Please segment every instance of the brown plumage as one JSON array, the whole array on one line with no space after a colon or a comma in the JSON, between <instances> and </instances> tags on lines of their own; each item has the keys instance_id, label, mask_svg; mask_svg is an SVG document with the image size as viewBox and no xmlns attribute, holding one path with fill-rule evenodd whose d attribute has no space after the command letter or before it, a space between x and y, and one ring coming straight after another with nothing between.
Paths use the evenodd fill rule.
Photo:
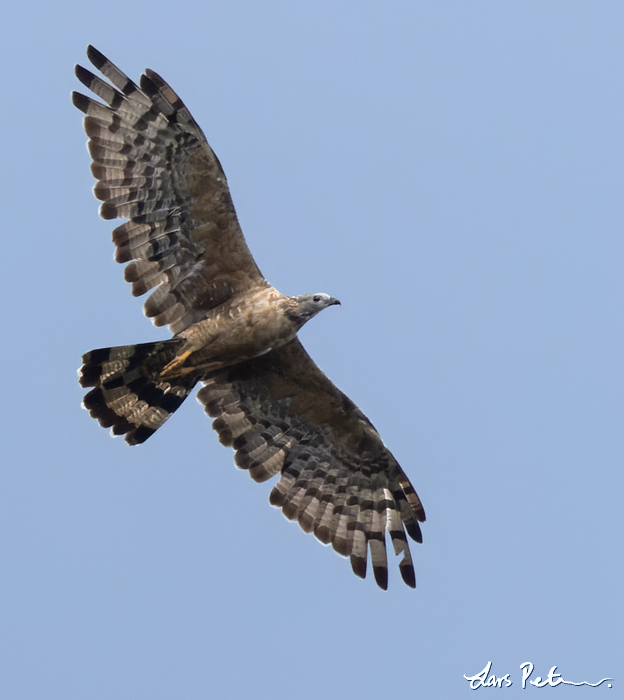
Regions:
<instances>
[{"instance_id":1,"label":"brown plumage","mask_svg":"<svg viewBox=\"0 0 624 700\"><path fill-rule=\"evenodd\" d=\"M197 394L223 444L235 448L235 462L258 482L282 474L269 499L288 517L350 559L355 574L365 577L369 551L376 583L387 588L386 531L390 536L404 582L415 587L415 574L406 535L421 543L420 523L426 519L423 507L408 479L367 418L316 366L297 339L298 330L321 310L339 302L326 294L282 295L263 278L244 240L220 163L182 101L156 73L147 69L138 87L93 47L88 48L88 57L110 83L77 65L76 75L104 104L75 92L73 103L86 114L85 123L102 217L130 219L113 231L117 261L127 264L125 274L136 296L152 290L144 309L157 325L168 325L175 336L166 341L90 351L83 358L80 383L90 389L83 404L99 422L134 445L146 441L180 405L200 380L204 386Z\"/></svg>"}]
</instances>

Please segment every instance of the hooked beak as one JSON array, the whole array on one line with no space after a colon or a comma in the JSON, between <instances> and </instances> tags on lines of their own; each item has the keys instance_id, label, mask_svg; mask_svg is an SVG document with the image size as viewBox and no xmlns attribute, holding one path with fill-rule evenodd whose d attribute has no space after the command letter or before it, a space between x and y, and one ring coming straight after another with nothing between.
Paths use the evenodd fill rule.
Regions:
<instances>
[{"instance_id":1,"label":"hooked beak","mask_svg":"<svg viewBox=\"0 0 624 700\"><path fill-rule=\"evenodd\" d=\"M336 305L341 305L341 303L338 299L332 297L331 296L327 306Z\"/></svg>"}]
</instances>

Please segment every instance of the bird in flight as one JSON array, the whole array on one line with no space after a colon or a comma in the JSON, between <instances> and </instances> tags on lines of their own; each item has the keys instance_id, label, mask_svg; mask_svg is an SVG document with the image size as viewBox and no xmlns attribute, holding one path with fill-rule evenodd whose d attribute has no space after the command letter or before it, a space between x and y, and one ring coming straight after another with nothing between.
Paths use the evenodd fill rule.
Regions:
<instances>
[{"instance_id":1,"label":"bird in flight","mask_svg":"<svg viewBox=\"0 0 624 700\"><path fill-rule=\"evenodd\" d=\"M284 296L266 281L251 255L240 228L223 169L203 133L179 97L159 75L147 69L137 85L91 45L86 55L108 82L78 64L75 75L100 101L74 91L73 104L86 115L84 125L103 219L128 219L113 231L117 262L126 264L125 275L135 297L152 290L143 309L157 326L168 325L174 337L163 341L97 349L85 354L80 372L80 385L91 388L84 398L84 407L103 425L132 445L144 442L173 414L199 382L203 385L197 394L223 444L235 448L235 463L259 482L281 475L270 494L270 503L340 554L349 557L355 575L366 577L368 553L377 585L386 590L388 582L386 536L388 532L404 582L415 588L415 574L407 537L422 543L420 525L426 516L417 492L368 419L317 367L296 336L301 327L323 309L341 303L325 293Z\"/></svg>"}]
</instances>

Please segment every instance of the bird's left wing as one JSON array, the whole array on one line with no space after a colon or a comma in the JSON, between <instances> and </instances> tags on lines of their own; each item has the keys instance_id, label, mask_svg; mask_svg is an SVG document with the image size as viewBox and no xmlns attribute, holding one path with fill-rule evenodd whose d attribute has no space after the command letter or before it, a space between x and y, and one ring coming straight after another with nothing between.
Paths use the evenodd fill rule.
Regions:
<instances>
[{"instance_id":1,"label":"bird's left wing","mask_svg":"<svg viewBox=\"0 0 624 700\"><path fill-rule=\"evenodd\" d=\"M161 77L149 69L142 75L139 87L96 49L89 45L87 52L89 59L110 82L106 82L81 66L76 66L76 75L103 103L79 93L73 92L73 103L86 114L85 129L89 138L89 150L93 160L91 168L96 179L95 196L103 202L100 212L104 219L126 218L130 220L114 230L113 239L117 247L116 260L127 264L125 275L137 296L154 289L145 304L145 313L158 325L168 325L174 334L205 317L206 312L237 294L267 285L246 244L234 208L224 171L201 130L179 97Z\"/></svg>"},{"instance_id":2,"label":"bird's left wing","mask_svg":"<svg viewBox=\"0 0 624 700\"><path fill-rule=\"evenodd\" d=\"M377 584L387 589L386 531L390 534L395 553L404 555L399 565L402 578L411 587L415 587L415 575L406 533L417 542L422 541L419 523L426 519L420 500L409 480L370 422L351 400L338 390L309 357L298 339L285 346L253 360L215 372L206 379L198 395L208 414L216 419L213 424L223 444L234 447L236 465L248 471L256 481L263 481L281 472L281 478L271 492L270 502L282 509L287 518L298 521L302 528L350 559L354 573L363 578L366 574L368 550Z\"/></svg>"}]
</instances>

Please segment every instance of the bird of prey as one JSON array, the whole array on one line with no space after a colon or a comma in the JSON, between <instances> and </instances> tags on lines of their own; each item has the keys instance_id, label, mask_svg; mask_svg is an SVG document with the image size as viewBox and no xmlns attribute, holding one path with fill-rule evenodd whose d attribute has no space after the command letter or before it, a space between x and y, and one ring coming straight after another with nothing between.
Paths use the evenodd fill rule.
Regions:
<instances>
[{"instance_id":1,"label":"bird of prey","mask_svg":"<svg viewBox=\"0 0 624 700\"><path fill-rule=\"evenodd\" d=\"M390 536L404 582L415 588L415 573L406 534L419 543L422 539L419 523L426 519L422 504L409 480L366 416L319 370L296 336L301 327L322 310L340 302L325 293L284 296L265 280L248 249L236 215L223 169L201 130L179 97L159 75L147 69L137 85L91 45L87 57L108 81L77 65L76 76L100 101L74 91L72 103L86 115L84 123L102 217L129 219L113 231L117 262L126 264L125 275L135 296L153 290L144 305L145 314L158 326L168 325L174 337L163 341L94 350L84 354L79 383L90 388L83 405L98 422L133 445L144 442L171 416L198 383L204 384L197 394L223 444L235 449L235 463L260 482L281 474L269 497L271 504L282 509L284 515L349 559L356 575L365 578L369 551L375 582L385 590L388 584L386 533Z\"/></svg>"}]
</instances>

